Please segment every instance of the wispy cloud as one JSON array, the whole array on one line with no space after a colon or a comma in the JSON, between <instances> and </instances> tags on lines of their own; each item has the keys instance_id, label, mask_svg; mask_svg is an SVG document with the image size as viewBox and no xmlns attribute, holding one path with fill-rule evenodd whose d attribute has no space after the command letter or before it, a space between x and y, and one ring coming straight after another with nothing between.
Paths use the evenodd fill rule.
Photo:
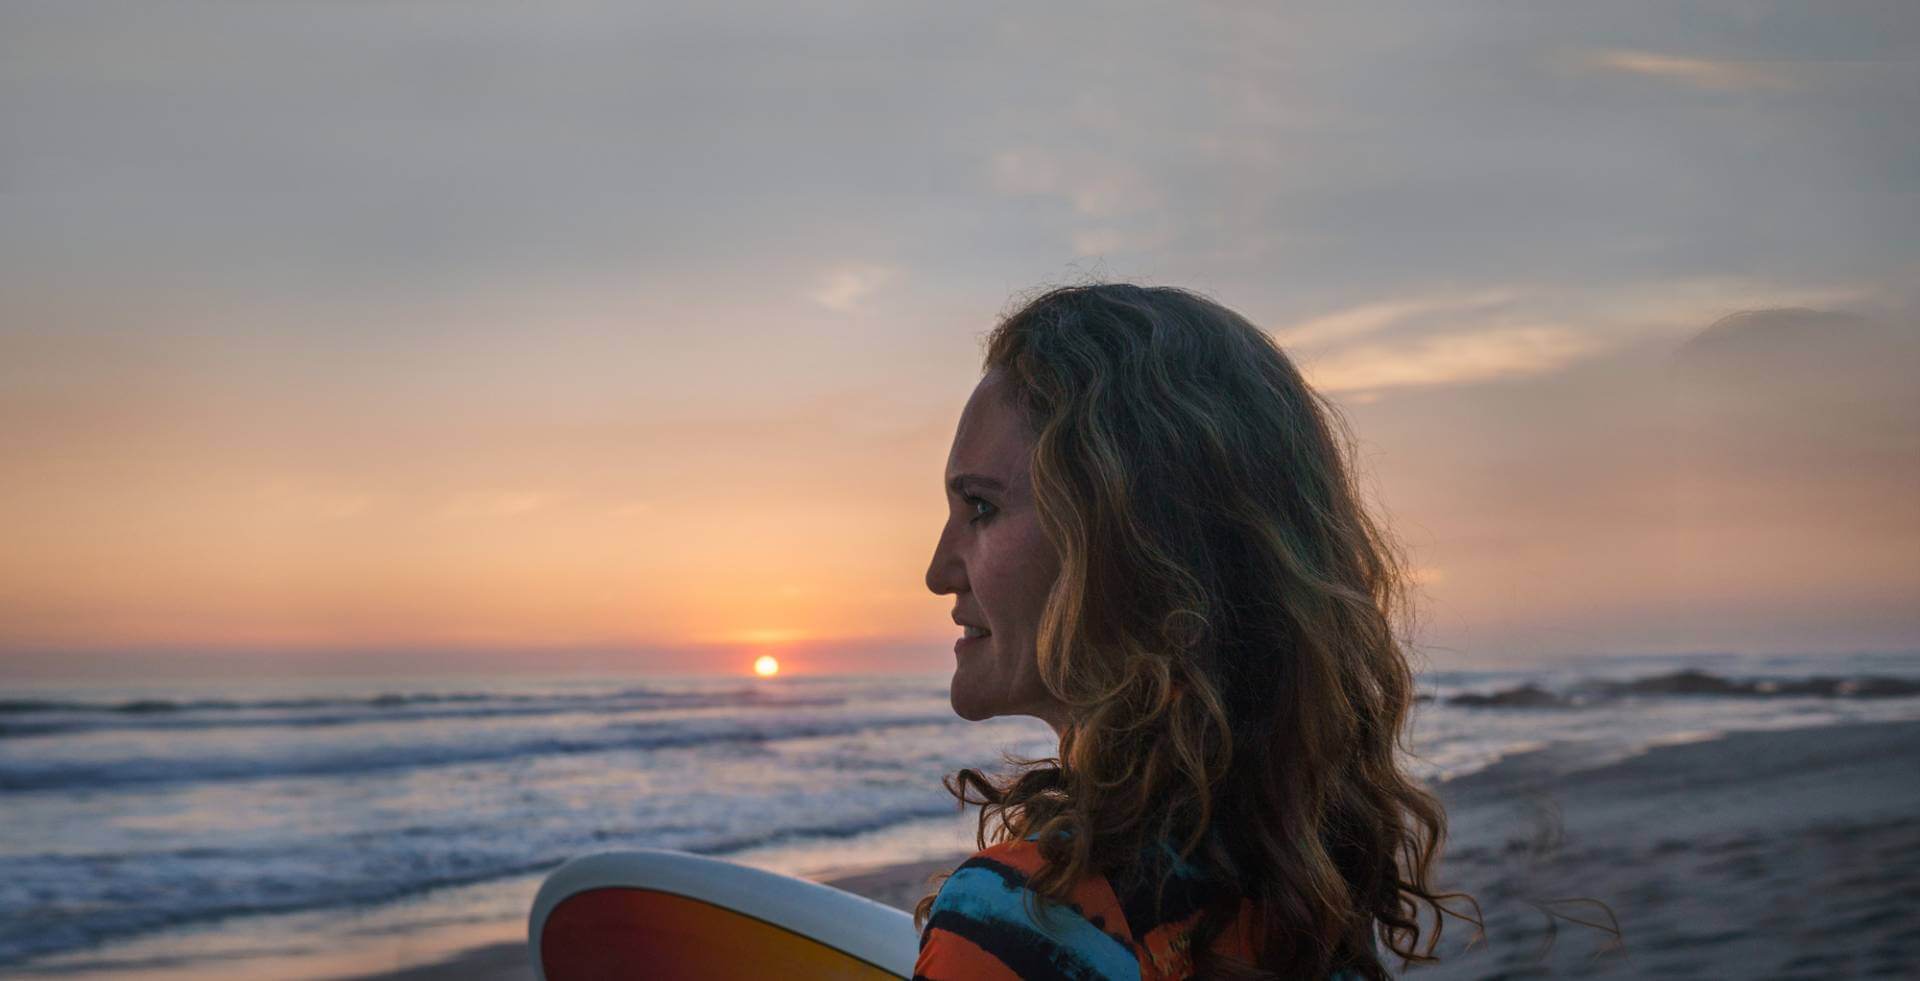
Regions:
<instances>
[{"instance_id":1,"label":"wispy cloud","mask_svg":"<svg viewBox=\"0 0 1920 981\"><path fill-rule=\"evenodd\" d=\"M1491 289L1464 294L1451 294L1372 302L1342 309L1271 331L1276 340L1288 347L1318 347L1374 333L1420 317L1444 313L1470 313L1488 310L1511 302L1519 295L1513 290Z\"/></svg>"},{"instance_id":2,"label":"wispy cloud","mask_svg":"<svg viewBox=\"0 0 1920 981\"><path fill-rule=\"evenodd\" d=\"M1320 358L1303 360L1302 368L1316 388L1332 392L1366 392L1392 388L1451 385L1544 374L1561 368L1595 349L1595 341L1571 329L1557 326L1501 327L1500 328L1419 339L1401 345L1373 344L1341 350Z\"/></svg>"},{"instance_id":3,"label":"wispy cloud","mask_svg":"<svg viewBox=\"0 0 1920 981\"><path fill-rule=\"evenodd\" d=\"M844 313L852 311L860 302L896 278L899 271L891 267L876 265L851 265L832 270L810 291L809 296L813 301L834 311Z\"/></svg>"},{"instance_id":4,"label":"wispy cloud","mask_svg":"<svg viewBox=\"0 0 1920 981\"><path fill-rule=\"evenodd\" d=\"M1720 60L1670 55L1638 50L1612 49L1584 53L1578 60L1582 66L1594 70L1643 76L1715 91L1741 91L1791 88L1795 81L1778 62Z\"/></svg>"}]
</instances>

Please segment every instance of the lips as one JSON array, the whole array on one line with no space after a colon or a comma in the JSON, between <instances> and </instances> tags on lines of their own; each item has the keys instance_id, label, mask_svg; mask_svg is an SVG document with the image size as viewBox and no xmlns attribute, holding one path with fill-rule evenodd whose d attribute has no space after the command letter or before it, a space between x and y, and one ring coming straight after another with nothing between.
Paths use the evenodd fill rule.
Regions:
<instances>
[{"instance_id":1,"label":"lips","mask_svg":"<svg viewBox=\"0 0 1920 981\"><path fill-rule=\"evenodd\" d=\"M955 641L954 648L956 655L972 647L980 645L987 637L991 636L991 632L983 627L956 621L963 629L963 635Z\"/></svg>"},{"instance_id":2,"label":"lips","mask_svg":"<svg viewBox=\"0 0 1920 981\"><path fill-rule=\"evenodd\" d=\"M958 643L973 640L977 640L989 636L992 632L982 625L971 622L963 618L961 611L955 610L952 616L954 623L963 628L963 634Z\"/></svg>"}]
</instances>

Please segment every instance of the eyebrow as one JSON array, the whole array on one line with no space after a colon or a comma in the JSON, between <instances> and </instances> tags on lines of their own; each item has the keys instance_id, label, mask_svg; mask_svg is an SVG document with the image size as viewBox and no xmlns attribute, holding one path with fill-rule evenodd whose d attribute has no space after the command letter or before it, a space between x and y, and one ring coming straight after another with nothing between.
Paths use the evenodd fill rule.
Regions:
<instances>
[{"instance_id":1,"label":"eyebrow","mask_svg":"<svg viewBox=\"0 0 1920 981\"><path fill-rule=\"evenodd\" d=\"M999 480L983 475L971 473L962 473L949 478L947 485L948 489L957 495L963 493L966 486L970 484L989 490L1004 491L1006 486Z\"/></svg>"}]
</instances>

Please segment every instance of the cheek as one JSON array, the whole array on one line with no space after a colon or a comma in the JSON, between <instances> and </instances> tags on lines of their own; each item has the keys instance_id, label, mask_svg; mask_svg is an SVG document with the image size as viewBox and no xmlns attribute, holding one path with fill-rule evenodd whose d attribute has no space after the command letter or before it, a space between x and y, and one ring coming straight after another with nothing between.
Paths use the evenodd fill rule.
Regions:
<instances>
[{"instance_id":1,"label":"cheek","mask_svg":"<svg viewBox=\"0 0 1920 981\"><path fill-rule=\"evenodd\" d=\"M1053 545L1047 538L1037 518L1026 523L1018 552L1019 556L1018 573L1024 586L1044 594L1057 576L1059 564Z\"/></svg>"},{"instance_id":2,"label":"cheek","mask_svg":"<svg viewBox=\"0 0 1920 981\"><path fill-rule=\"evenodd\" d=\"M1005 512L1000 520L984 528L974 539L967 557L967 584L995 633L1031 633L1058 572L1058 559L1036 516L1029 507Z\"/></svg>"},{"instance_id":3,"label":"cheek","mask_svg":"<svg viewBox=\"0 0 1920 981\"><path fill-rule=\"evenodd\" d=\"M1012 621L1008 626L1017 628L1020 634L1031 636L1037 629L1040 616L1058 571L1057 562L1050 545L1035 525L1019 538L1003 555L1003 560L993 571L993 588L1003 615Z\"/></svg>"}]
</instances>

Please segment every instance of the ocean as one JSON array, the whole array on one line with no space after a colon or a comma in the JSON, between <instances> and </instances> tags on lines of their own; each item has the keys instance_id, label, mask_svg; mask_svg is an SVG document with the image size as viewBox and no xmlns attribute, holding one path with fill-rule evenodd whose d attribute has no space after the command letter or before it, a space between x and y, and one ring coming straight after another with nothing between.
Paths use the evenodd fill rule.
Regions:
<instances>
[{"instance_id":1,"label":"ocean","mask_svg":"<svg viewBox=\"0 0 1920 981\"><path fill-rule=\"evenodd\" d=\"M574 855L617 848L676 848L798 875L910 861L970 850L972 822L939 785L941 776L963 766L994 767L1004 754L1046 756L1052 733L1031 718L968 723L951 715L943 675L920 677L319 679L146 685L10 685L0 696L0 972L19 976L164 974L253 957L522 918L542 874ZM1551 746L1559 767L1599 766L1668 742L1709 739L1732 731L1920 718L1920 654L1600 658L1537 669L1433 671L1423 675L1412 740L1414 770L1436 783L1483 769L1506 756Z\"/></svg>"}]
</instances>

